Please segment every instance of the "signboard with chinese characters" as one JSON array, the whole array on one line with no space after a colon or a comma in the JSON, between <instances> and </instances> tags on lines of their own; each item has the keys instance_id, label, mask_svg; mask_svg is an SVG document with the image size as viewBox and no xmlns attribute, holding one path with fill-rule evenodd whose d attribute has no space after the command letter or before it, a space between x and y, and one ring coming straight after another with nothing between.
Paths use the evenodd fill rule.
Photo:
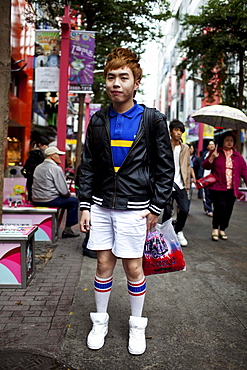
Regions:
<instances>
[{"instance_id":1,"label":"signboard with chinese characters","mask_svg":"<svg viewBox=\"0 0 247 370\"><path fill-rule=\"evenodd\" d=\"M55 92L59 91L60 52L60 35L58 30L36 30L35 35L35 92Z\"/></svg>"}]
</instances>

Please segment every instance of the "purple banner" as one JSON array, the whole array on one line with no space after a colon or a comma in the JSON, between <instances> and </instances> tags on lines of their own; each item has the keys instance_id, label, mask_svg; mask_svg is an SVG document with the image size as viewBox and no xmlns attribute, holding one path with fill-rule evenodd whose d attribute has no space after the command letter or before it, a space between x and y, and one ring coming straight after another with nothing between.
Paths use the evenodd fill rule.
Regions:
<instances>
[{"instance_id":1,"label":"purple banner","mask_svg":"<svg viewBox=\"0 0 247 370\"><path fill-rule=\"evenodd\" d=\"M97 113L95 112L101 109L101 104L92 104L91 102L90 107L90 118L92 117L94 113Z\"/></svg>"},{"instance_id":2,"label":"purple banner","mask_svg":"<svg viewBox=\"0 0 247 370\"><path fill-rule=\"evenodd\" d=\"M95 37L95 33L90 31L73 31L72 29L70 36L70 49L69 64L70 68L69 83L69 91L79 93L87 93L92 92L92 86L94 78L94 59Z\"/></svg>"}]
</instances>

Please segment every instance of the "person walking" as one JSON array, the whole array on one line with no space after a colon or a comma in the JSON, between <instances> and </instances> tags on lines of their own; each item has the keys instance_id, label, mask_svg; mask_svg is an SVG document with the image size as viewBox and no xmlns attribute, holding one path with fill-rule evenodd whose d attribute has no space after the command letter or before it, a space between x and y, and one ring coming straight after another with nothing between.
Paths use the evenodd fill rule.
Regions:
<instances>
[{"instance_id":1,"label":"person walking","mask_svg":"<svg viewBox=\"0 0 247 370\"><path fill-rule=\"evenodd\" d=\"M203 202L204 209L207 216L211 217L213 216L213 209L212 202L208 186L202 188ZM200 162L201 162L200 171L200 178L204 177L210 174L211 172L212 171L204 168L203 168L202 164L203 162L208 156L211 151L215 149L215 143L213 140L209 140L208 143L206 151L202 154Z\"/></svg>"},{"instance_id":2,"label":"person walking","mask_svg":"<svg viewBox=\"0 0 247 370\"><path fill-rule=\"evenodd\" d=\"M187 144L189 148L190 152L190 170L191 174L190 181L190 188L188 192L188 204L189 210L188 210L189 212L193 193L193 187L196 187L196 181L198 173L199 165L199 159L196 155L195 153L195 149L193 144Z\"/></svg>"},{"instance_id":3,"label":"person walking","mask_svg":"<svg viewBox=\"0 0 247 370\"><path fill-rule=\"evenodd\" d=\"M50 146L45 151L46 158L43 163L37 166L34 172L33 179L32 193L33 195L33 202L34 206L43 207L58 207L67 210L67 214L65 228L62 233L62 238L67 238L78 237L80 234L74 232L71 228L74 225L78 224L78 211L79 203L77 198L69 195L70 194L62 168L58 165L61 164L60 156L65 154L65 152L61 151L55 146Z\"/></svg>"},{"instance_id":4,"label":"person walking","mask_svg":"<svg viewBox=\"0 0 247 370\"><path fill-rule=\"evenodd\" d=\"M202 164L205 169L211 170L211 173L216 177L216 182L209 186L210 195L214 206L214 210L212 222L212 231L211 236L213 241L218 241L220 237L223 241L228 239L225 231L229 224L234 205L237 195L241 177L242 177L247 185L247 166L245 161L241 154L236 151L234 147L236 144L236 138L232 131L229 131L222 134L219 138L218 143L218 147L211 151Z\"/></svg>"},{"instance_id":5,"label":"person walking","mask_svg":"<svg viewBox=\"0 0 247 370\"><path fill-rule=\"evenodd\" d=\"M121 258L126 277L131 309L128 351L133 355L139 355L146 351L145 329L148 321L147 317L142 317L143 308L146 289L146 279L143 272L142 261L146 233L157 225L159 215L171 196L174 171L174 165L172 151L165 116L155 109L149 109L137 103L134 98L142 77L142 70L139 63L139 57L130 49L118 47L114 49L107 57L104 73L106 84L106 92L112 103L109 107L96 112L91 119L88 128L82 158L82 164L79 179L79 195L81 214L80 226L82 232L90 232L88 249L97 250L97 265L94 286L96 312L90 313L93 326L87 338L87 344L89 348L94 350L99 349L103 346L108 330L109 316L107 312L109 300L113 282L113 274L117 259Z\"/></svg>"},{"instance_id":6,"label":"person walking","mask_svg":"<svg viewBox=\"0 0 247 370\"><path fill-rule=\"evenodd\" d=\"M175 231L177 235L179 242L182 247L185 247L189 244L183 233L183 229L185 225L187 218L189 210L188 192L190 188L191 171L190 162L190 153L189 148L187 144L182 143L181 139L182 133L186 130L182 122L176 119L171 121L169 126L171 138L171 143L173 151L174 156L175 170L175 174L172 192L172 200L176 202L178 210L177 214L177 218L174 224ZM169 204L164 209L162 220L164 222L170 218L172 211L173 207L173 203Z\"/></svg>"}]
</instances>

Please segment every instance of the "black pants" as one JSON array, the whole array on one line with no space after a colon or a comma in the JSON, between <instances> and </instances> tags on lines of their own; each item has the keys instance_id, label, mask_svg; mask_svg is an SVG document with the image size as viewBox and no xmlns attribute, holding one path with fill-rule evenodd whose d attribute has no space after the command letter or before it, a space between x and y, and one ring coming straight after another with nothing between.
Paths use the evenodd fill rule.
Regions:
<instances>
[{"instance_id":1,"label":"black pants","mask_svg":"<svg viewBox=\"0 0 247 370\"><path fill-rule=\"evenodd\" d=\"M57 207L67 209L67 214L65 227L70 227L77 224L78 222L78 210L79 202L77 198L71 196L67 198L58 197L53 200L48 202L33 202L34 205L40 207Z\"/></svg>"},{"instance_id":2,"label":"black pants","mask_svg":"<svg viewBox=\"0 0 247 370\"><path fill-rule=\"evenodd\" d=\"M172 201L170 205L167 205L164 211L163 215L162 222L164 222L170 218L172 213L172 204L174 200L176 201L178 208L178 213L176 222L175 227L175 232L177 233L183 230L184 227L186 222L189 210L189 205L187 193L186 189L180 189L176 186L175 191L172 191Z\"/></svg>"},{"instance_id":3,"label":"black pants","mask_svg":"<svg viewBox=\"0 0 247 370\"><path fill-rule=\"evenodd\" d=\"M226 191L220 191L210 190L210 193L211 199L214 205L214 212L213 216L212 225L213 229L218 229L219 227L221 231L226 231L224 230L228 227L233 208L236 198L234 195L234 193L233 189L230 189Z\"/></svg>"}]
</instances>

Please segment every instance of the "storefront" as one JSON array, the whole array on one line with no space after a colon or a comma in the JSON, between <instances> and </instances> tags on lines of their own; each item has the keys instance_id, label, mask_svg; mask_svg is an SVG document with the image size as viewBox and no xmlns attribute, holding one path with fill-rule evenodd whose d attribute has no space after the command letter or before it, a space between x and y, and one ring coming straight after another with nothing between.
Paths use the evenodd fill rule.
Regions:
<instances>
[{"instance_id":1,"label":"storefront","mask_svg":"<svg viewBox=\"0 0 247 370\"><path fill-rule=\"evenodd\" d=\"M33 78L33 65L34 43L34 28L31 24L26 22L24 14L32 11L30 5L24 0L12 0L11 7L11 75L10 88L9 111L9 121L5 167L16 165L23 165L27 157L30 141L30 134L32 122L32 100Z\"/></svg>"}]
</instances>

